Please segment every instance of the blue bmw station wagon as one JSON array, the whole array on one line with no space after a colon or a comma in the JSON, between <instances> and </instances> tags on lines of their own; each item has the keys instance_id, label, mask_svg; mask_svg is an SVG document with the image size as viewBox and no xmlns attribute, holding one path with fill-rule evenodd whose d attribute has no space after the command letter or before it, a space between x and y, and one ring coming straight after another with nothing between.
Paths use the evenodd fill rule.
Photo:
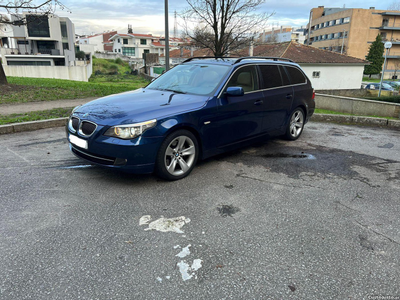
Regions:
<instances>
[{"instance_id":1,"label":"blue bmw station wagon","mask_svg":"<svg viewBox=\"0 0 400 300\"><path fill-rule=\"evenodd\" d=\"M315 106L313 89L310 81L298 65L286 59L259 57L244 57L240 58L191 58L160 76L146 87L133 91L104 97L75 108L70 117L66 129L71 151L77 156L95 164L137 173L154 173L163 178L169 180L181 179L190 173L198 160L202 159L249 144L257 139L280 135L290 140L296 140L301 134L305 125L314 112Z\"/></svg>"}]
</instances>

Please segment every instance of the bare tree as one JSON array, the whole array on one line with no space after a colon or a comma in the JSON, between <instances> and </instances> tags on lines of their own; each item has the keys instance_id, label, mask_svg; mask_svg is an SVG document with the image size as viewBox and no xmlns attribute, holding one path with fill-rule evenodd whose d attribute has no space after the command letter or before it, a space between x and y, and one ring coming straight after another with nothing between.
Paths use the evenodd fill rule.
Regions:
<instances>
[{"instance_id":1,"label":"bare tree","mask_svg":"<svg viewBox=\"0 0 400 300\"><path fill-rule=\"evenodd\" d=\"M0 24L6 24L14 26L21 26L25 25L29 22L35 22L35 18L31 18L27 19L26 14L22 14L21 12L32 14L49 15L54 13L57 8L63 9L67 9L62 3L57 0L43 0L38 2L33 0L0 0ZM0 84L7 84L7 80L1 62L0 65ZM11 18L7 17L6 14L11 16Z\"/></svg>"},{"instance_id":2,"label":"bare tree","mask_svg":"<svg viewBox=\"0 0 400 300\"><path fill-rule=\"evenodd\" d=\"M202 48L206 48L211 50L215 57L219 57L226 56L231 51L249 45L250 41L265 25L268 19L273 14L261 13L256 12L266 0L186 0L189 6L186 10L179 14L183 20L183 26L184 34L192 40L195 45Z\"/></svg>"},{"instance_id":3,"label":"bare tree","mask_svg":"<svg viewBox=\"0 0 400 300\"><path fill-rule=\"evenodd\" d=\"M276 33L273 33L269 35L266 39L266 43L277 43L278 41L278 37Z\"/></svg>"},{"instance_id":4,"label":"bare tree","mask_svg":"<svg viewBox=\"0 0 400 300\"><path fill-rule=\"evenodd\" d=\"M389 6L387 9L390 10L395 10L399 11L400 9L400 1L393 1Z\"/></svg>"}]
</instances>

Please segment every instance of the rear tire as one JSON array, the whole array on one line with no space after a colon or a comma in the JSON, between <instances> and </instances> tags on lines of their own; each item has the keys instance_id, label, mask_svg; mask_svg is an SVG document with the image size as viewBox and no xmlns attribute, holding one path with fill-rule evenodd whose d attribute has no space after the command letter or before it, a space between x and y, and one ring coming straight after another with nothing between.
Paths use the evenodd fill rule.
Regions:
<instances>
[{"instance_id":1,"label":"rear tire","mask_svg":"<svg viewBox=\"0 0 400 300\"><path fill-rule=\"evenodd\" d=\"M198 142L194 134L187 130L178 130L168 135L162 143L157 154L155 171L158 176L164 179L172 181L181 179L189 175L193 169L197 161L199 152Z\"/></svg>"},{"instance_id":2,"label":"rear tire","mask_svg":"<svg viewBox=\"0 0 400 300\"><path fill-rule=\"evenodd\" d=\"M286 140L295 140L299 138L303 131L305 119L305 115L303 109L299 107L298 106L292 113L290 117L289 122L287 126L286 132L284 136Z\"/></svg>"}]
</instances>

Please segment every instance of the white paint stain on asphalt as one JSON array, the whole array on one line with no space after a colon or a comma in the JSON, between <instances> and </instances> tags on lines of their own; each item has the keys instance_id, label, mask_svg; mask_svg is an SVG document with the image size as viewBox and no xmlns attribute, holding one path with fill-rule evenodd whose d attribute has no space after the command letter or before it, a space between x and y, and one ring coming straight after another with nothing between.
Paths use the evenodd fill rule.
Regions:
<instances>
[{"instance_id":1,"label":"white paint stain on asphalt","mask_svg":"<svg viewBox=\"0 0 400 300\"><path fill-rule=\"evenodd\" d=\"M151 221L151 217L150 215L146 215L141 217L139 221L139 225L148 225L149 227L144 229L147 230L155 230L163 232L169 232L184 233L181 229L184 225L190 222L190 219L183 216L172 218L166 218L162 217L154 221L150 222Z\"/></svg>"},{"instance_id":2,"label":"white paint stain on asphalt","mask_svg":"<svg viewBox=\"0 0 400 300\"><path fill-rule=\"evenodd\" d=\"M197 278L197 276L195 272L196 271L202 267L202 260L200 259L195 259L192 264L192 266L188 266L190 265L184 261L183 260L177 263L177 265L179 268L180 272L182 276L183 281L185 281L190 279L193 277Z\"/></svg>"},{"instance_id":3,"label":"white paint stain on asphalt","mask_svg":"<svg viewBox=\"0 0 400 300\"><path fill-rule=\"evenodd\" d=\"M181 258L183 258L190 254L190 253L189 247L191 247L191 244L189 244L189 245L183 248L180 253L179 253L174 256L177 256Z\"/></svg>"},{"instance_id":4,"label":"white paint stain on asphalt","mask_svg":"<svg viewBox=\"0 0 400 300\"><path fill-rule=\"evenodd\" d=\"M61 169L73 169L88 168L93 166L91 165L78 165L76 166L71 166L65 167L61 167Z\"/></svg>"}]
</instances>

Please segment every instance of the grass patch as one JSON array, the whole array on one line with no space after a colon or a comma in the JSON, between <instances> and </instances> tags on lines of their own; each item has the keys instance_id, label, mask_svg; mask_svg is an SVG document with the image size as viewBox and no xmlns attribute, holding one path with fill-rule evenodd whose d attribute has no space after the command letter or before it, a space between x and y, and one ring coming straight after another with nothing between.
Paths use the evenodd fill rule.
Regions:
<instances>
[{"instance_id":1,"label":"grass patch","mask_svg":"<svg viewBox=\"0 0 400 300\"><path fill-rule=\"evenodd\" d=\"M0 116L0 125L4 125L7 124L24 122L33 121L52 119L54 119L64 117L68 117L71 113L73 108L57 108L55 109L42 111L38 111L21 114L1 115Z\"/></svg>"},{"instance_id":2,"label":"grass patch","mask_svg":"<svg viewBox=\"0 0 400 300\"><path fill-rule=\"evenodd\" d=\"M359 115L347 113L338 112L329 110L321 109L315 109L315 113L325 114L342 115L354 116L371 117L387 119L391 119L398 120L398 118L390 117L386 117L378 116L374 115L370 116Z\"/></svg>"},{"instance_id":3,"label":"grass patch","mask_svg":"<svg viewBox=\"0 0 400 300\"><path fill-rule=\"evenodd\" d=\"M74 99L92 97L100 97L137 89L143 87L148 84L148 81L139 76L131 75L124 80L117 80L113 82L108 82L107 80L96 82L85 82L65 80L55 79L35 78L7 77L9 85L1 86L0 97L0 104L20 103L40 101L47 101L65 99Z\"/></svg>"},{"instance_id":4,"label":"grass patch","mask_svg":"<svg viewBox=\"0 0 400 300\"><path fill-rule=\"evenodd\" d=\"M376 79L367 77L363 77L362 81L365 82L370 82L379 83L380 81L380 79Z\"/></svg>"}]
</instances>

